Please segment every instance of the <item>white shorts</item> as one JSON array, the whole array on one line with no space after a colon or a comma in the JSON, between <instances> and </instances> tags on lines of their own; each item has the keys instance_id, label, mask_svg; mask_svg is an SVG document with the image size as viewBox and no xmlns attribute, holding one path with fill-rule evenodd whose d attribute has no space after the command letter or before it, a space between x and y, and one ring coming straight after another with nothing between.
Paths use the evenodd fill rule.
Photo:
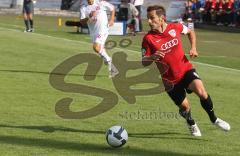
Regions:
<instances>
[{"instance_id":1,"label":"white shorts","mask_svg":"<svg viewBox=\"0 0 240 156\"><path fill-rule=\"evenodd\" d=\"M103 33L101 34L97 34L92 36L92 41L93 43L97 43L101 45L105 45L106 39L107 41L108 33Z\"/></svg>"}]
</instances>

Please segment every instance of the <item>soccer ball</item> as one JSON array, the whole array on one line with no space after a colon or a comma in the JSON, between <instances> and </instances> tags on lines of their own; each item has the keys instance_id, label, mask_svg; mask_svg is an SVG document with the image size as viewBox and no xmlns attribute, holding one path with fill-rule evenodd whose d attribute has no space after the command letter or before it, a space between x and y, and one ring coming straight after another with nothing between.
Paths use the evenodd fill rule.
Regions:
<instances>
[{"instance_id":1,"label":"soccer ball","mask_svg":"<svg viewBox=\"0 0 240 156\"><path fill-rule=\"evenodd\" d=\"M106 139L108 144L113 147L120 147L122 146L127 142L128 138L128 134L126 130L127 129L125 129L121 126L114 126L110 128L109 128L106 133Z\"/></svg>"}]
</instances>

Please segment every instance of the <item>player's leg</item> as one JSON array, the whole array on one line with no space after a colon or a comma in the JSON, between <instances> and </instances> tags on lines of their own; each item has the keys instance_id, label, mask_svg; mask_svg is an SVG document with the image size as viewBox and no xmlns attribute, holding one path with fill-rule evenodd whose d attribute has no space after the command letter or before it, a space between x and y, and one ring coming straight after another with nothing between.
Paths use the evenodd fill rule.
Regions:
<instances>
[{"instance_id":1,"label":"player's leg","mask_svg":"<svg viewBox=\"0 0 240 156\"><path fill-rule=\"evenodd\" d=\"M33 3L30 3L28 7L29 7L28 10L28 17L30 25L30 29L32 33L34 30L33 26L34 22L33 24L33 18L34 8Z\"/></svg>"},{"instance_id":2,"label":"player's leg","mask_svg":"<svg viewBox=\"0 0 240 156\"><path fill-rule=\"evenodd\" d=\"M108 61L109 76L109 78L113 78L114 77L118 74L119 74L119 71L118 70L112 62L112 58L109 63ZM103 46L103 51L105 51L106 53L105 44L109 33L105 33L102 44Z\"/></svg>"},{"instance_id":3,"label":"player's leg","mask_svg":"<svg viewBox=\"0 0 240 156\"><path fill-rule=\"evenodd\" d=\"M213 108L213 104L211 98L206 91L202 82L200 79L196 79L192 81L189 85L188 89L192 90L193 92L197 94L200 99L200 102L205 111L207 112L212 123L214 123L215 122L217 118L214 112Z\"/></svg>"},{"instance_id":4,"label":"player's leg","mask_svg":"<svg viewBox=\"0 0 240 156\"><path fill-rule=\"evenodd\" d=\"M203 108L207 113L212 123L216 124L218 126L224 130L228 131L229 129L230 131L230 125L226 122L216 117L215 113L213 109L213 103L211 99L210 95L208 95L207 91L206 91L202 81L199 79L195 79L189 84L188 89L189 89L195 93L200 98L200 102Z\"/></svg>"},{"instance_id":5,"label":"player's leg","mask_svg":"<svg viewBox=\"0 0 240 156\"><path fill-rule=\"evenodd\" d=\"M93 46L94 51L98 53L103 59L106 64L108 65L109 73L109 77L111 78L118 74L119 73L116 67L112 64L112 60L110 56L108 55L104 46L105 44L105 42L107 38L108 34L103 34L101 35L97 35L95 38L95 40Z\"/></svg>"},{"instance_id":6,"label":"player's leg","mask_svg":"<svg viewBox=\"0 0 240 156\"><path fill-rule=\"evenodd\" d=\"M94 51L100 55L103 59L106 64L108 62L111 61L111 56L110 58L106 51L104 47L107 36L106 35L108 34L102 33L103 34L96 33L98 34L94 34L92 37L93 43L93 47Z\"/></svg>"},{"instance_id":7,"label":"player's leg","mask_svg":"<svg viewBox=\"0 0 240 156\"><path fill-rule=\"evenodd\" d=\"M107 63L111 61L111 58L107 53L104 47L102 47L104 46L98 43L94 43L93 46L94 51L100 55L103 59L105 63Z\"/></svg>"},{"instance_id":8,"label":"player's leg","mask_svg":"<svg viewBox=\"0 0 240 156\"><path fill-rule=\"evenodd\" d=\"M107 63L108 67L109 73L109 78L111 78L117 75L119 72L112 62L112 61L111 57L109 57L103 45L96 43L93 45L93 48L95 51L96 52L102 57L106 65Z\"/></svg>"},{"instance_id":9,"label":"player's leg","mask_svg":"<svg viewBox=\"0 0 240 156\"><path fill-rule=\"evenodd\" d=\"M30 29L32 33L34 31L33 24L33 15L34 14L30 13L29 12L28 17L30 25Z\"/></svg>"},{"instance_id":10,"label":"player's leg","mask_svg":"<svg viewBox=\"0 0 240 156\"><path fill-rule=\"evenodd\" d=\"M185 98L182 103L183 104L179 105L179 113L182 117L186 119L188 126L189 129L191 134L194 136L201 136L201 132L198 126L195 122L191 115L191 111L189 102L187 98Z\"/></svg>"},{"instance_id":11,"label":"player's leg","mask_svg":"<svg viewBox=\"0 0 240 156\"><path fill-rule=\"evenodd\" d=\"M27 14L25 8L23 8L23 16L25 25L25 29L24 32L28 32L29 30L29 22Z\"/></svg>"},{"instance_id":12,"label":"player's leg","mask_svg":"<svg viewBox=\"0 0 240 156\"><path fill-rule=\"evenodd\" d=\"M190 125L194 125L195 123L195 122L191 116L191 114L190 105L188 100L185 96L185 98L179 106L178 104L179 110L179 114L184 118L185 118L189 126Z\"/></svg>"},{"instance_id":13,"label":"player's leg","mask_svg":"<svg viewBox=\"0 0 240 156\"><path fill-rule=\"evenodd\" d=\"M186 97L186 93L182 84L182 82L181 82L177 84L173 87L173 89L167 92L170 97L179 108L179 114L186 120L188 127L190 131L193 136L201 136L201 133L197 125L191 115L191 111L189 102L187 98Z\"/></svg>"}]
</instances>

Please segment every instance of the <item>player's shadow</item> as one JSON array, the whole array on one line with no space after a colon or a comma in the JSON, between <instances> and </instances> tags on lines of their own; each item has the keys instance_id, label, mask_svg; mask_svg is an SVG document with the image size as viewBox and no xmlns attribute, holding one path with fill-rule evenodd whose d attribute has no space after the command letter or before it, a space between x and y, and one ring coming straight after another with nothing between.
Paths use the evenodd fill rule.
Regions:
<instances>
[{"instance_id":1,"label":"player's shadow","mask_svg":"<svg viewBox=\"0 0 240 156\"><path fill-rule=\"evenodd\" d=\"M57 131L72 132L87 133L98 134L102 134L106 133L102 131L98 131L84 130L76 129L72 128L53 126L20 126L8 125L0 124L0 127L5 128L11 128L24 129L35 130L39 130L47 133L51 133Z\"/></svg>"},{"instance_id":2,"label":"player's shadow","mask_svg":"<svg viewBox=\"0 0 240 156\"><path fill-rule=\"evenodd\" d=\"M0 70L0 72L16 73L26 73L35 74L50 75L50 74L57 75L65 75L67 74L62 73L58 73L48 72L40 71L24 70ZM97 75L91 74L77 74L71 73L67 75L69 76L79 76L83 77L84 76L93 77L97 76L98 77L108 77L108 75L104 75L98 74Z\"/></svg>"},{"instance_id":3,"label":"player's shadow","mask_svg":"<svg viewBox=\"0 0 240 156\"><path fill-rule=\"evenodd\" d=\"M64 140L64 141L52 139L38 138L24 137L16 136L12 136L0 135L0 143L7 144L12 145L10 146L16 145L32 147L52 149L52 148L60 150L68 150L68 152L73 151L85 152L89 152L89 154L95 155L100 154L104 154L125 155L137 155L135 156L144 155L142 156L149 155L158 155L179 156L197 156L196 154L192 154L178 153L170 151L156 150L152 150L137 148L129 146L124 146L126 147L116 149L112 148L111 148L105 144L101 144L85 143L79 139L79 141L72 141ZM40 153L43 154L48 154L46 150L46 153Z\"/></svg>"},{"instance_id":4,"label":"player's shadow","mask_svg":"<svg viewBox=\"0 0 240 156\"><path fill-rule=\"evenodd\" d=\"M69 32L65 32L71 34L76 34L81 35L82 33L81 32L73 31L67 31ZM87 34L82 34L85 35Z\"/></svg>"},{"instance_id":5,"label":"player's shadow","mask_svg":"<svg viewBox=\"0 0 240 156\"><path fill-rule=\"evenodd\" d=\"M99 134L103 135L107 132L104 131L88 130L77 129L65 127L51 126L20 126L8 125L0 124L0 127L3 128L13 128L22 129L35 130L39 130L48 133L52 133L57 131L70 132L74 132L92 134ZM129 137L138 138L153 138L166 139L170 139L187 140L206 141L209 141L204 139L189 136L189 134L180 133L176 132L160 132L158 133L128 133Z\"/></svg>"},{"instance_id":6,"label":"player's shadow","mask_svg":"<svg viewBox=\"0 0 240 156\"><path fill-rule=\"evenodd\" d=\"M198 156L198 154L194 154L178 153L170 151L162 150L156 150L144 149L133 147L132 148L130 143L126 145L122 148L115 149L108 146L104 140L100 143L96 144L94 143L90 143L82 142L79 138L79 141L59 140L47 138L48 134L45 138L34 138L30 136L25 137L19 136L0 135L0 143L20 146L24 145L23 146L52 149L84 152L88 152L94 155L101 154L105 155L106 154L122 155L143 156L149 155L154 156L154 155L183 156ZM98 134L103 136L105 133L104 131L86 130L77 129L64 127L52 126L16 126L12 125L0 124L0 128L12 128L32 130L39 130L48 133L52 133L56 131L71 132L84 133L94 135ZM129 133L129 137L144 138L162 138L158 140L167 139L193 139L186 137L176 137L176 135L182 135L181 133L171 132L163 132L159 133ZM49 153L42 153L47 155ZM195 139L198 140L200 139Z\"/></svg>"},{"instance_id":7,"label":"player's shadow","mask_svg":"<svg viewBox=\"0 0 240 156\"><path fill-rule=\"evenodd\" d=\"M167 139L188 140L204 141L208 141L208 140L200 138L190 136L190 134L189 133L183 134L185 133L169 132L161 132L157 133L129 133L129 137L140 138L146 138L151 139L149 138L163 139Z\"/></svg>"}]
</instances>

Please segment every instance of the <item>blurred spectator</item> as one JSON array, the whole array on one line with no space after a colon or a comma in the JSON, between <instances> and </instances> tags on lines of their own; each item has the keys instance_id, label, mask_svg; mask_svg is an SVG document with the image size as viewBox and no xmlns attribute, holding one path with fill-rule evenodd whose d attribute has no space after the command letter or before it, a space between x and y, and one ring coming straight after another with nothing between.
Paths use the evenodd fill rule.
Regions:
<instances>
[{"instance_id":1,"label":"blurred spectator","mask_svg":"<svg viewBox=\"0 0 240 156\"><path fill-rule=\"evenodd\" d=\"M205 3L203 15L203 21L206 23L211 23L212 19L211 12L212 14L212 9L213 1L211 0L206 0Z\"/></svg>"},{"instance_id":2,"label":"blurred spectator","mask_svg":"<svg viewBox=\"0 0 240 156\"><path fill-rule=\"evenodd\" d=\"M130 0L130 3L134 5L138 11L139 12L138 16L139 22L139 31L142 32L143 31L142 18L141 20L142 8L143 3L144 5L144 0Z\"/></svg>"},{"instance_id":3,"label":"blurred spectator","mask_svg":"<svg viewBox=\"0 0 240 156\"><path fill-rule=\"evenodd\" d=\"M205 3L205 0L199 0L201 6L199 10L200 23L203 23L203 15Z\"/></svg>"},{"instance_id":4,"label":"blurred spectator","mask_svg":"<svg viewBox=\"0 0 240 156\"><path fill-rule=\"evenodd\" d=\"M139 21L138 17L139 13L135 6L133 4L129 3L129 0L121 0L121 3L119 7L119 10L117 18L118 21L127 21L127 24L128 28L133 28L134 34L137 32L139 32Z\"/></svg>"},{"instance_id":5,"label":"blurred spectator","mask_svg":"<svg viewBox=\"0 0 240 156\"><path fill-rule=\"evenodd\" d=\"M240 0L238 0L238 7L236 13L237 11L237 16L236 20L237 26L240 26Z\"/></svg>"},{"instance_id":6,"label":"blurred spectator","mask_svg":"<svg viewBox=\"0 0 240 156\"><path fill-rule=\"evenodd\" d=\"M214 9L215 19L217 25L223 25L224 21L224 16L223 5L222 0L216 0L216 4Z\"/></svg>"},{"instance_id":7,"label":"blurred spectator","mask_svg":"<svg viewBox=\"0 0 240 156\"><path fill-rule=\"evenodd\" d=\"M193 4L192 0L187 0L185 3L185 11L184 20L189 19L191 18L192 20L192 8Z\"/></svg>"},{"instance_id":8,"label":"blurred spectator","mask_svg":"<svg viewBox=\"0 0 240 156\"><path fill-rule=\"evenodd\" d=\"M240 26L240 0L234 0L234 25L232 26Z\"/></svg>"},{"instance_id":9,"label":"blurred spectator","mask_svg":"<svg viewBox=\"0 0 240 156\"><path fill-rule=\"evenodd\" d=\"M226 18L225 24L229 26L233 26L234 18L234 4L233 0L225 0L226 2L226 15L225 20Z\"/></svg>"},{"instance_id":10,"label":"blurred spectator","mask_svg":"<svg viewBox=\"0 0 240 156\"><path fill-rule=\"evenodd\" d=\"M186 10L185 14L184 15L184 20L191 20L195 22L205 23L210 24L215 24L219 26L223 25L232 27L239 26L240 24L240 0L187 0L185 4Z\"/></svg>"},{"instance_id":11,"label":"blurred spectator","mask_svg":"<svg viewBox=\"0 0 240 156\"><path fill-rule=\"evenodd\" d=\"M192 8L192 18L193 18L195 22L202 22L201 9L203 7L201 1L197 0L193 0L192 3L193 1Z\"/></svg>"}]
</instances>

